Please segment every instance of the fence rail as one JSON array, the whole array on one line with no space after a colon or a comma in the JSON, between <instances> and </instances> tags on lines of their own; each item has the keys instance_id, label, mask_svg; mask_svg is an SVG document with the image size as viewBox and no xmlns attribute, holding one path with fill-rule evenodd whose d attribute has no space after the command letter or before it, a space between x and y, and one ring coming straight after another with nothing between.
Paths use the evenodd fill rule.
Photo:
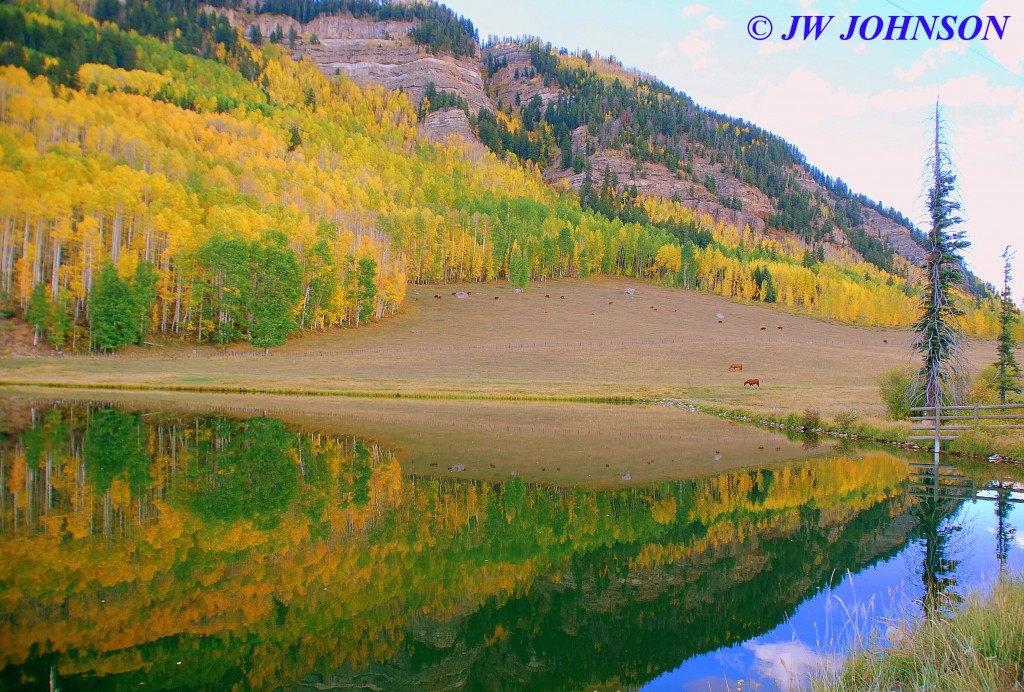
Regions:
<instances>
[{"instance_id":1,"label":"fence rail","mask_svg":"<svg viewBox=\"0 0 1024 692\"><path fill-rule=\"evenodd\" d=\"M973 404L964 406L947 406L911 407L911 433L923 433L909 435L908 440L919 441L954 441L963 431L972 430L982 424L987 428L1010 429L1024 429L1024 423L1002 422L1024 420L1024 404L986 405Z\"/></svg>"}]
</instances>

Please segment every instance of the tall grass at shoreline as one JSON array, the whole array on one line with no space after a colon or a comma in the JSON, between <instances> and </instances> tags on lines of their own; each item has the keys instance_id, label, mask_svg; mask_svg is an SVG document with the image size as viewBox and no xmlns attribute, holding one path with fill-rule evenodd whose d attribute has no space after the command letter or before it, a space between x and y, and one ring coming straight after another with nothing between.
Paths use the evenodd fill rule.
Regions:
<instances>
[{"instance_id":1,"label":"tall grass at shoreline","mask_svg":"<svg viewBox=\"0 0 1024 692\"><path fill-rule=\"evenodd\" d=\"M990 595L983 592L972 594L962 608L949 618L931 617L910 628L904 640L890 649L874 645L852 655L837 672L825 672L813 681L810 688L818 692L860 692L866 690L929 690L959 692L974 690L1024 690L1024 583L1022 575L996 583Z\"/></svg>"}]
</instances>

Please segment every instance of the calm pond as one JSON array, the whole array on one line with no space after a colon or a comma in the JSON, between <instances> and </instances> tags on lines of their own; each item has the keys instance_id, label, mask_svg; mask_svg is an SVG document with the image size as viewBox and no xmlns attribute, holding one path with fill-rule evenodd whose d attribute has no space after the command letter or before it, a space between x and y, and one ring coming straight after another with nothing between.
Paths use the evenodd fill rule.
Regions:
<instances>
[{"instance_id":1,"label":"calm pond","mask_svg":"<svg viewBox=\"0 0 1024 692\"><path fill-rule=\"evenodd\" d=\"M524 429L484 425L445 427L443 410L420 449L412 420L430 428L429 402L394 426L394 444L387 437L386 415L370 415L374 402L354 403L365 415L320 423L233 412L193 412L177 407L0 398L0 688L344 689L738 689L786 689L872 631L884 637L891 617L942 608L1024 562L1024 490L1020 470L984 465L931 468L929 459L875 449L807 444L743 426L718 431L723 422L672 409L655 413L715 431L708 450L667 436L657 443L581 445L594 478L568 484L542 476L563 457L538 446L552 432L517 408ZM728 470L656 479L674 447ZM621 458L629 446L641 448L631 465ZM450 440L454 462L443 457L444 436ZM747 451L728 434L753 440Z\"/></svg>"}]
</instances>

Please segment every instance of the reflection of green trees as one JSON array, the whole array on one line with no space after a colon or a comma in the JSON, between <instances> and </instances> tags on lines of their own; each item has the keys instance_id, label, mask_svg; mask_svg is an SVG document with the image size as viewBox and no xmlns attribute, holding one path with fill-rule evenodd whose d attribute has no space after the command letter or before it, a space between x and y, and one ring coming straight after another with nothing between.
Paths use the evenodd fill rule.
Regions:
<instances>
[{"instance_id":1,"label":"reflection of green trees","mask_svg":"<svg viewBox=\"0 0 1024 692\"><path fill-rule=\"evenodd\" d=\"M716 553L648 569L635 569L634 562L644 542L599 547L572 557L569 573L556 582L546 575L511 599L494 598L460 624L458 637L443 648L424 641L412 641L410 655L383 667L390 680L441 680L460 658L470 669L468 688L584 689L613 681L633 688L697 655L743 641L779 625L795 606L836 573L857 569L894 554L905 545L905 534L887 534L894 513L906 507L902 499L889 498L852 517L839 531L822 529L823 513L809 511L793 531L770 530L758 540L726 546ZM700 527L678 523L655 542L667 544L691 542ZM360 670L337 671L334 682L360 679Z\"/></svg>"},{"instance_id":2,"label":"reflection of green trees","mask_svg":"<svg viewBox=\"0 0 1024 692\"><path fill-rule=\"evenodd\" d=\"M995 511L997 521L996 532L996 557L1000 564L1000 569L1005 572L1008 557L1016 535L1016 529L1007 521L1012 508L1010 497L1011 489L1004 487L997 488L998 496Z\"/></svg>"},{"instance_id":3,"label":"reflection of green trees","mask_svg":"<svg viewBox=\"0 0 1024 692\"><path fill-rule=\"evenodd\" d=\"M299 488L299 469L293 456L294 435L286 430L282 421L275 419L251 419L242 423L215 422L216 431L213 440L202 449L191 472L195 474L183 493L184 503L203 520L233 523L243 519L251 520L256 527L266 530L277 526L283 513L292 506Z\"/></svg>"},{"instance_id":4,"label":"reflection of green trees","mask_svg":"<svg viewBox=\"0 0 1024 692\"><path fill-rule=\"evenodd\" d=\"M118 477L127 479L132 496L142 493L150 479L149 459L142 445L143 431L138 414L125 413L116 409L103 408L92 412L83 443L82 455L89 460L96 490L103 492L109 489L113 480ZM60 428L56 425L49 430L51 435ZM58 415L52 411L50 416Z\"/></svg>"},{"instance_id":5,"label":"reflection of green trees","mask_svg":"<svg viewBox=\"0 0 1024 692\"><path fill-rule=\"evenodd\" d=\"M891 517L906 510L899 491L907 469L883 454L859 461L839 458L641 488L600 492L526 485L518 476L503 483L401 477L397 464L378 448L363 441L287 430L279 421L141 415L81 408L73 414L55 408L3 452L4 477L34 484L36 507L51 499L37 525L22 523L15 538L0 541L0 584L19 588L0 647L5 680L19 671L39 680L41 656L54 661L66 688L98 679L104 686L255 687L383 673L414 685L459 667L470 687L578 687L612 681L636 684L696 653L734 642L770 627L836 569L854 568L892 551L899 538L882 536ZM132 496L105 502L88 483L112 483L133 468L145 469L144 483L130 483ZM106 511L125 528L114 541L89 536L90 523ZM80 528L74 541L55 540L46 527L52 517ZM124 442L125 462L96 446L103 440ZM24 481L25 470L51 464L45 487L42 473ZM14 496L5 486L5 513Z\"/></svg>"}]
</instances>

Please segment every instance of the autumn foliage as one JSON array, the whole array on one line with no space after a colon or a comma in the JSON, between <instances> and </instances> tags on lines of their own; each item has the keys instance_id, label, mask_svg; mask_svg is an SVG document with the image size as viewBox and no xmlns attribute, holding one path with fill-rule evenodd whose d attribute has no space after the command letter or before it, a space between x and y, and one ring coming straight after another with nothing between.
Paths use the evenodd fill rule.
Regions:
<instances>
[{"instance_id":1,"label":"autumn foliage","mask_svg":"<svg viewBox=\"0 0 1024 692\"><path fill-rule=\"evenodd\" d=\"M29 2L3 8L11 35L0 41L0 105L0 300L28 319L58 348L104 349L162 339L223 343L239 339L271 347L296 330L354 326L395 313L410 282L513 280L519 285L552 277L583 277L597 273L645 277L743 300L771 302L822 317L869 324L908 325L912 319L912 291L905 280L849 256L807 267L801 244L723 226L668 200L641 199L651 223L627 223L581 206L575 194L550 188L535 167L460 146L428 142L418 131L416 113L404 95L326 77L311 63L294 61L277 45L253 46L227 31L219 19L201 57L176 51L170 44L98 24L69 5L43 10ZM62 27L63 35L96 36L95 62L83 62L70 77L60 41L29 45L44 27ZM990 336L997 330L997 306L991 300L966 315L968 332ZM667 222L694 228L694 239L682 239L664 229ZM63 64L59 75L45 66Z\"/></svg>"}]
</instances>

